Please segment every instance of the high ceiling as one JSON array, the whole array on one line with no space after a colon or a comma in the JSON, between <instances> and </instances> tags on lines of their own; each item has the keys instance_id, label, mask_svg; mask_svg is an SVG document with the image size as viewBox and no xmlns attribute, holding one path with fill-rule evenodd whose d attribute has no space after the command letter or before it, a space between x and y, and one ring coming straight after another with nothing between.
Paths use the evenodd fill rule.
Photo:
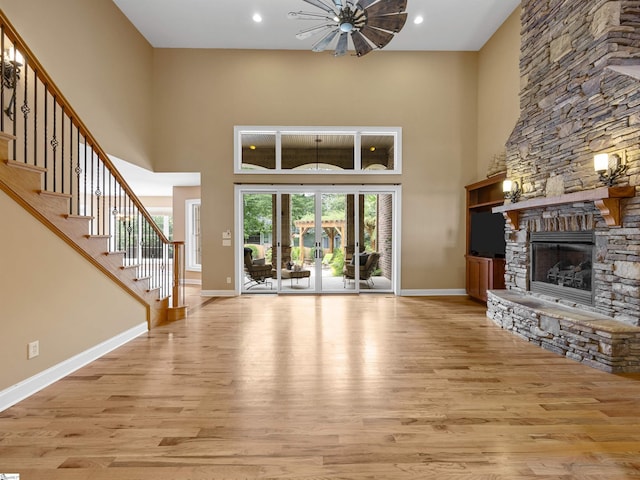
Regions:
<instances>
[{"instance_id":1,"label":"high ceiling","mask_svg":"<svg viewBox=\"0 0 640 480\"><path fill-rule=\"evenodd\" d=\"M319 37L298 40L295 36L300 30L314 26L319 22L287 19L287 14L291 11L321 12L320 10L302 0L112 0L151 44L158 48L211 48L293 50L309 50ZM519 0L408 0L408 19L406 25L384 49L387 50L448 51L478 51L519 4ZM413 22L418 14L425 19L419 26ZM262 22L256 23L252 18L257 12L262 18Z\"/></svg>"}]
</instances>

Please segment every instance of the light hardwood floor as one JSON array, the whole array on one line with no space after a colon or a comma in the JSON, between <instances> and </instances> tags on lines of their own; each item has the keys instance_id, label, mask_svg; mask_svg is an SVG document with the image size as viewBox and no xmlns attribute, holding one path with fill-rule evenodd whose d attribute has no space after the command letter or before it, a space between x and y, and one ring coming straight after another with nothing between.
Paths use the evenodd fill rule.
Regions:
<instances>
[{"instance_id":1,"label":"light hardwood floor","mask_svg":"<svg viewBox=\"0 0 640 480\"><path fill-rule=\"evenodd\" d=\"M0 414L0 472L18 472L26 479L327 479L640 479L640 375L615 375L603 373L528 344L493 325L484 315L484 307L463 298L406 298L381 295L341 296L255 296L214 299L192 309L189 318L150 332Z\"/></svg>"}]
</instances>

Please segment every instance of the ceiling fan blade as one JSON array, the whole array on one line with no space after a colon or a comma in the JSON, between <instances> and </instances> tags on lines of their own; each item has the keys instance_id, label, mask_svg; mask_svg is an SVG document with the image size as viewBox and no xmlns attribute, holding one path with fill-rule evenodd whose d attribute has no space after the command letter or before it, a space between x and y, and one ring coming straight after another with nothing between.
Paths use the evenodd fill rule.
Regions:
<instances>
[{"instance_id":1,"label":"ceiling fan blade","mask_svg":"<svg viewBox=\"0 0 640 480\"><path fill-rule=\"evenodd\" d=\"M393 38L393 34L385 31L370 27L367 25L361 29L361 33L370 41L380 49L387 45Z\"/></svg>"},{"instance_id":2,"label":"ceiling fan blade","mask_svg":"<svg viewBox=\"0 0 640 480\"><path fill-rule=\"evenodd\" d=\"M317 52L321 52L325 50L333 40L339 31L339 29L336 29L330 32L312 47L312 51Z\"/></svg>"},{"instance_id":3,"label":"ceiling fan blade","mask_svg":"<svg viewBox=\"0 0 640 480\"><path fill-rule=\"evenodd\" d=\"M321 0L302 0L321 9L329 13L333 14L335 13L334 9L330 6L326 4Z\"/></svg>"},{"instance_id":4,"label":"ceiling fan blade","mask_svg":"<svg viewBox=\"0 0 640 480\"><path fill-rule=\"evenodd\" d=\"M357 56L360 57L368 53L373 50L373 48L363 35L358 31L354 31L351 35L352 41L353 41Z\"/></svg>"},{"instance_id":5,"label":"ceiling fan blade","mask_svg":"<svg viewBox=\"0 0 640 480\"><path fill-rule=\"evenodd\" d=\"M407 0L391 0L387 2L381 1L371 6L366 9L366 13L368 17L372 17L396 13L405 12L407 4Z\"/></svg>"},{"instance_id":6,"label":"ceiling fan blade","mask_svg":"<svg viewBox=\"0 0 640 480\"><path fill-rule=\"evenodd\" d=\"M335 26L336 25L325 24L323 25L316 26L305 30L300 31L297 35L296 33L296 38L301 39L305 39L310 37L320 32L329 28L334 28Z\"/></svg>"},{"instance_id":7,"label":"ceiling fan blade","mask_svg":"<svg viewBox=\"0 0 640 480\"><path fill-rule=\"evenodd\" d=\"M338 42L334 55L335 56L341 56L345 55L348 47L348 32L343 32L340 36Z\"/></svg>"},{"instance_id":8,"label":"ceiling fan blade","mask_svg":"<svg viewBox=\"0 0 640 480\"><path fill-rule=\"evenodd\" d=\"M297 12L289 12L287 16L289 19L302 20L323 20L334 21L334 18L328 16L324 14L299 11Z\"/></svg>"},{"instance_id":9,"label":"ceiling fan blade","mask_svg":"<svg viewBox=\"0 0 640 480\"><path fill-rule=\"evenodd\" d=\"M360 0L356 3L363 9L365 9L378 0Z\"/></svg>"},{"instance_id":10,"label":"ceiling fan blade","mask_svg":"<svg viewBox=\"0 0 640 480\"><path fill-rule=\"evenodd\" d=\"M377 17L369 17L367 21L367 25L373 27L397 33L402 29L406 22L407 18L407 13L404 13L396 15L389 15Z\"/></svg>"}]
</instances>

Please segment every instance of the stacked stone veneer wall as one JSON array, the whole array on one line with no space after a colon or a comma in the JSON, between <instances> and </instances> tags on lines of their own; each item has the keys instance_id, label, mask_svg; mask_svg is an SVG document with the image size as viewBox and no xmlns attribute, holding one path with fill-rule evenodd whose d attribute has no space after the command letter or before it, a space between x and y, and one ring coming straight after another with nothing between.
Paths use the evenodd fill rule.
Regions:
<instances>
[{"instance_id":1,"label":"stacked stone veneer wall","mask_svg":"<svg viewBox=\"0 0 640 480\"><path fill-rule=\"evenodd\" d=\"M522 0L521 91L521 116L507 144L507 178L520 181L524 190L523 199L558 195L595 188L601 185L593 169L594 153L618 151L625 153L628 169L618 184L640 186L640 80L612 71L609 66L640 64L640 1L566 0ZM520 225L508 234L506 276L507 290L528 291L528 236L531 231L596 230L595 303L592 307L576 306L583 309L595 311L633 325L640 324L640 198L622 200L622 226L608 227L592 203L572 204L521 212Z\"/></svg>"}]
</instances>

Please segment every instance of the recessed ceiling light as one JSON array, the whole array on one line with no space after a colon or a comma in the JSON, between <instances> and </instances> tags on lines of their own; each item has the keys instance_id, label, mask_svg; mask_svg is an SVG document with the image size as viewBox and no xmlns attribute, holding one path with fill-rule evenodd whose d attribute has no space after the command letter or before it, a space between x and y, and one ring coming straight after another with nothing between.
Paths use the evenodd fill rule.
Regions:
<instances>
[{"instance_id":1,"label":"recessed ceiling light","mask_svg":"<svg viewBox=\"0 0 640 480\"><path fill-rule=\"evenodd\" d=\"M250 147L248 147L252 150L255 150L256 148L256 146L254 145L250 145Z\"/></svg>"},{"instance_id":2,"label":"recessed ceiling light","mask_svg":"<svg viewBox=\"0 0 640 480\"><path fill-rule=\"evenodd\" d=\"M414 18L414 24L418 25L422 23L423 23L424 19L421 15L419 15Z\"/></svg>"},{"instance_id":3,"label":"recessed ceiling light","mask_svg":"<svg viewBox=\"0 0 640 480\"><path fill-rule=\"evenodd\" d=\"M368 149L372 152L374 152L376 149L376 147L374 146L372 146Z\"/></svg>"},{"instance_id":4,"label":"recessed ceiling light","mask_svg":"<svg viewBox=\"0 0 640 480\"><path fill-rule=\"evenodd\" d=\"M262 18L260 14L256 13L252 16L254 22L258 23L262 22Z\"/></svg>"}]
</instances>

